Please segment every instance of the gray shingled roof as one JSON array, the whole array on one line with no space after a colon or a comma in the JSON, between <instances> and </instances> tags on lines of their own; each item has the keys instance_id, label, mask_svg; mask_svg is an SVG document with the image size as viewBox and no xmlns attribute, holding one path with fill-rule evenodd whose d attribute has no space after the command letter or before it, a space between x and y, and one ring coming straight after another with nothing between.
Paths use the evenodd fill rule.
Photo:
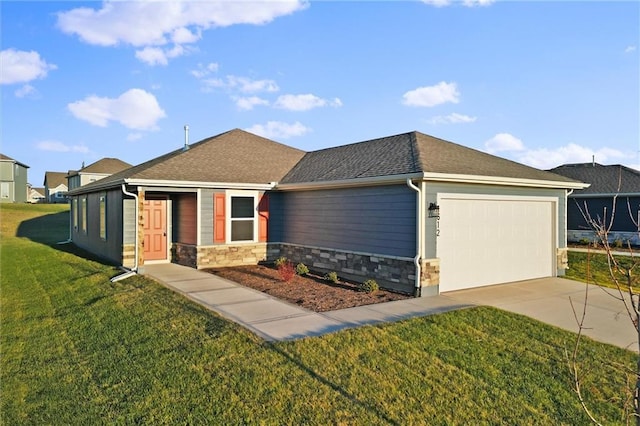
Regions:
<instances>
[{"instance_id":1,"label":"gray shingled roof","mask_svg":"<svg viewBox=\"0 0 640 426\"><path fill-rule=\"evenodd\" d=\"M434 173L472 175L554 181L559 182L574 182L572 179L534 168L414 131L409 133L391 136L368 141L310 152L288 173L280 183L305 183L418 173Z\"/></svg>"},{"instance_id":2,"label":"gray shingled roof","mask_svg":"<svg viewBox=\"0 0 640 426\"><path fill-rule=\"evenodd\" d=\"M61 172L45 171L44 185L49 188L54 188L60 185L64 185L67 186L67 173Z\"/></svg>"},{"instance_id":3,"label":"gray shingled roof","mask_svg":"<svg viewBox=\"0 0 640 426\"><path fill-rule=\"evenodd\" d=\"M267 184L281 179L304 155L305 152L238 129L235 129L190 145L188 150L179 149L82 187L80 192L90 192L93 187L119 183L126 179L205 182L244 183Z\"/></svg>"},{"instance_id":4,"label":"gray shingled roof","mask_svg":"<svg viewBox=\"0 0 640 426\"><path fill-rule=\"evenodd\" d=\"M517 178L534 180L576 183L574 179L527 166L453 143L417 132L412 132L306 153L302 151L238 129L234 129L191 145L189 150L179 149L82 187L74 192L90 192L93 188L119 184L126 180L148 180L261 184L276 182L283 184L326 182L361 178L428 173L475 175L500 178Z\"/></svg>"},{"instance_id":5,"label":"gray shingled roof","mask_svg":"<svg viewBox=\"0 0 640 426\"><path fill-rule=\"evenodd\" d=\"M14 162L26 168L29 168L29 166L10 157L6 155L0 153L0 160L2 160Z\"/></svg>"},{"instance_id":6,"label":"gray shingled roof","mask_svg":"<svg viewBox=\"0 0 640 426\"><path fill-rule=\"evenodd\" d=\"M132 166L132 165L116 158L108 158L108 157L97 161L77 171L73 170L69 171L68 176L74 176L80 173L112 174L119 172L128 168Z\"/></svg>"},{"instance_id":7,"label":"gray shingled roof","mask_svg":"<svg viewBox=\"0 0 640 426\"><path fill-rule=\"evenodd\" d=\"M589 188L582 190L576 190L574 195L611 194L618 193L633 193L640 194L640 171L635 170L622 165L603 165L596 163L580 163L563 165L550 170L550 171L564 176L592 184Z\"/></svg>"}]
</instances>

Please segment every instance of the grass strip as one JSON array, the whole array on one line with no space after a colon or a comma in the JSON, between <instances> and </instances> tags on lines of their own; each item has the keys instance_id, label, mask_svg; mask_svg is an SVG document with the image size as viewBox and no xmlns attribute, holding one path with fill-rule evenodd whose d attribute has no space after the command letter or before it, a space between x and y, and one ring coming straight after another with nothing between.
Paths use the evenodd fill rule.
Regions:
<instances>
[{"instance_id":1,"label":"grass strip","mask_svg":"<svg viewBox=\"0 0 640 426\"><path fill-rule=\"evenodd\" d=\"M390 324L347 330L320 337L271 344L149 279L137 276L113 284L108 279L118 273L115 267L91 259L71 246L54 244L67 238L68 210L59 206L1 206L0 345L2 368L0 372L0 424L92 424L96 423L193 424L450 424L588 424L572 389L563 349L571 346L575 335L522 316L490 308L474 308ZM594 411L605 423L623 423L624 413L620 408L629 375L610 372L612 362L633 368L635 357L631 352L585 339L582 355L586 374L583 385Z\"/></svg>"}]
</instances>

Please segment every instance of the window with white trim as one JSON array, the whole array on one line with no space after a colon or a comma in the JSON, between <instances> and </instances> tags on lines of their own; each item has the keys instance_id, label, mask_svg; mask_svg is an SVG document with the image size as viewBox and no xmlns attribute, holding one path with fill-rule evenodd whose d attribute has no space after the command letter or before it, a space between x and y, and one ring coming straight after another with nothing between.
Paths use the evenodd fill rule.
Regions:
<instances>
[{"instance_id":1,"label":"window with white trim","mask_svg":"<svg viewBox=\"0 0 640 426\"><path fill-rule=\"evenodd\" d=\"M0 198L9 199L10 197L10 183L8 182L1 182L0 187Z\"/></svg>"},{"instance_id":2,"label":"window with white trim","mask_svg":"<svg viewBox=\"0 0 640 426\"><path fill-rule=\"evenodd\" d=\"M79 215L78 202L78 198L74 196L73 201L73 224L74 230L78 230Z\"/></svg>"},{"instance_id":3,"label":"window with white trim","mask_svg":"<svg viewBox=\"0 0 640 426\"><path fill-rule=\"evenodd\" d=\"M106 217L107 213L106 211L107 207L106 202L106 195L104 192L100 194L99 201L99 219L100 221L99 226L100 238L106 241L107 237L107 230Z\"/></svg>"},{"instance_id":4,"label":"window with white trim","mask_svg":"<svg viewBox=\"0 0 640 426\"><path fill-rule=\"evenodd\" d=\"M233 192L229 191L227 194L228 206L228 232L227 236L228 242L255 242L258 238L257 196L257 192L253 191L241 191Z\"/></svg>"},{"instance_id":5,"label":"window with white trim","mask_svg":"<svg viewBox=\"0 0 640 426\"><path fill-rule=\"evenodd\" d=\"M82 198L82 213L81 211L82 216L81 225L82 230L86 235L87 231L87 221L88 217L87 212L87 198L86 196Z\"/></svg>"}]
</instances>

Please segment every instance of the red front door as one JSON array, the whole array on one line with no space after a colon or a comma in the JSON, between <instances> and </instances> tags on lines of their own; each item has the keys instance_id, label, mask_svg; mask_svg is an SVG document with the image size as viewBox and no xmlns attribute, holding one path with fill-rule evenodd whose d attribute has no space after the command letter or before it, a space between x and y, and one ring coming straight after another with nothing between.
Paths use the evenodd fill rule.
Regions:
<instances>
[{"instance_id":1,"label":"red front door","mask_svg":"<svg viewBox=\"0 0 640 426\"><path fill-rule=\"evenodd\" d=\"M144 223L144 238L143 242L144 250L144 260L167 260L167 199L152 199L144 201L143 217Z\"/></svg>"}]
</instances>

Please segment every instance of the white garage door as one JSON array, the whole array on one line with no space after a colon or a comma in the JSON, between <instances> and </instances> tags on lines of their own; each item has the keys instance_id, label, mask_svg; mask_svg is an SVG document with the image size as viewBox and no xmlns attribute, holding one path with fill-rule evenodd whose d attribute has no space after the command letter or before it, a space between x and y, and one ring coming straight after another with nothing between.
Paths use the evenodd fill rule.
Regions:
<instances>
[{"instance_id":1,"label":"white garage door","mask_svg":"<svg viewBox=\"0 0 640 426\"><path fill-rule=\"evenodd\" d=\"M510 197L482 196L466 194L440 194L438 200L440 207L439 234L437 238L437 254L440 259L440 292L551 276L555 276L556 216L555 198L545 197Z\"/></svg>"}]
</instances>

